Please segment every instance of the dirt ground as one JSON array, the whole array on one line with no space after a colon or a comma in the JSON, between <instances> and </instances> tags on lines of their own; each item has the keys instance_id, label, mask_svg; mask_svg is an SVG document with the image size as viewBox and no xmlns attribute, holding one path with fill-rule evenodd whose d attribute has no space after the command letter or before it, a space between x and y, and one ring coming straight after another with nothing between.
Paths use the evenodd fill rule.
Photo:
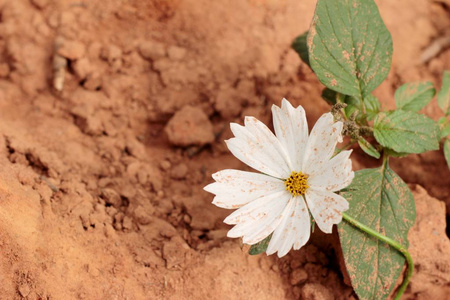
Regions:
<instances>
[{"instance_id":1,"label":"dirt ground","mask_svg":"<svg viewBox=\"0 0 450 300\"><path fill-rule=\"evenodd\" d=\"M263 255L250 258L237 240L225 238L229 227L221 222L231 212L211 205L212 196L201 189L212 180L210 174L224 168L246 168L226 150L223 140L230 137L229 122L241 123L247 114L271 123L270 106L285 97L296 105L304 105L311 125L330 108L320 98L321 84L290 48L291 40L307 30L314 11L315 0L241 0L225 1L191 0L0 0L0 299L357 299L342 272L336 250L337 236L315 233L307 246L280 259ZM446 299L450 293L450 244L446 231L446 207L450 213L450 175L441 150L393 161L393 167L413 189L417 208L417 221L409 236L416 272L404 299ZM394 45L393 65L387 81L375 92L386 110L393 107L393 91L407 81L431 80L439 87L443 69L450 69L450 51L445 49L426 63L420 61L422 53L433 41L450 33L450 2L445 1L378 0L380 11L393 37ZM377 165L357 150L353 155L355 169ZM442 115L435 103L423 111L437 120Z\"/></svg>"}]
</instances>

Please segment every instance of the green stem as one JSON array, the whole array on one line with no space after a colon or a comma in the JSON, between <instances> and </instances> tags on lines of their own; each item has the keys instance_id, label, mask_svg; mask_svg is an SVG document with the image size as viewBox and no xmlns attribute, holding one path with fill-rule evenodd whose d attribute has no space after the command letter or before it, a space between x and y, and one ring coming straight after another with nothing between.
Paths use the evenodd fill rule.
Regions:
<instances>
[{"instance_id":1,"label":"green stem","mask_svg":"<svg viewBox=\"0 0 450 300\"><path fill-rule=\"evenodd\" d=\"M359 98L358 96L361 106L363 115L366 115L366 111L363 95L361 94L360 93ZM362 90L361 87L360 85L360 90Z\"/></svg>"},{"instance_id":2,"label":"green stem","mask_svg":"<svg viewBox=\"0 0 450 300\"><path fill-rule=\"evenodd\" d=\"M344 95L340 93L336 93L336 102L339 103L344 103L344 101L343 101L345 97Z\"/></svg>"},{"instance_id":3,"label":"green stem","mask_svg":"<svg viewBox=\"0 0 450 300\"><path fill-rule=\"evenodd\" d=\"M407 249L403 246L390 238L385 236L361 223L355 219L343 212L343 219L352 225L356 227L362 231L388 244L394 248L402 254L406 258L408 268L407 273L402 283L402 284L398 290L395 300L399 300L405 291L413 274L414 266L412 258Z\"/></svg>"}]
</instances>

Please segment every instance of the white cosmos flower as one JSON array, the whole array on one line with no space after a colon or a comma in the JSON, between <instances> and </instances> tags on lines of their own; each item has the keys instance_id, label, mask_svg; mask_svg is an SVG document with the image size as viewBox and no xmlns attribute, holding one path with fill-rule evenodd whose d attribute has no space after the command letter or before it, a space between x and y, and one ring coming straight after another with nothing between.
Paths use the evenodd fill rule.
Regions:
<instances>
[{"instance_id":1,"label":"white cosmos flower","mask_svg":"<svg viewBox=\"0 0 450 300\"><path fill-rule=\"evenodd\" d=\"M334 122L331 112L325 114L317 121L308 137L308 127L304 109L300 106L295 108L284 98L281 108L273 105L272 110L275 135L263 123L252 117L245 117L245 127L232 122L231 129L235 137L226 141L228 147L234 156L249 166L264 174L234 170L223 170L212 175L215 181L203 189L216 195L213 202L216 206L229 209L239 208L225 219L225 223L235 225L228 233L228 237L242 237L245 244L254 245L273 233L272 237L266 251L268 255L278 252L279 257L286 255L292 247L297 250L307 243L311 230L310 213L318 226L324 233L331 233L333 224L338 224L342 219L342 212L347 210L349 205L346 199L335 193L350 184L354 176L350 157L351 151L343 151L332 158L337 143L342 141L341 133L343 126L343 122Z\"/></svg>"}]
</instances>

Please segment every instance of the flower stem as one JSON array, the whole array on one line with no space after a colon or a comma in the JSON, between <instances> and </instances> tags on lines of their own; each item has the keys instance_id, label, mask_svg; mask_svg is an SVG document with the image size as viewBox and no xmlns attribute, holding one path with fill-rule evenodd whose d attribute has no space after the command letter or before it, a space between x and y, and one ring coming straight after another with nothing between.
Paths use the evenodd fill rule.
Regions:
<instances>
[{"instance_id":1,"label":"flower stem","mask_svg":"<svg viewBox=\"0 0 450 300\"><path fill-rule=\"evenodd\" d=\"M407 273L402 283L402 284L398 290L395 300L399 300L405 291L407 287L412 276L414 270L414 266L412 258L407 249L403 246L397 242L386 236L385 236L361 223L355 219L343 212L343 219L352 225L356 227L362 231L388 244L394 248L402 254L405 258L407 262Z\"/></svg>"}]
</instances>

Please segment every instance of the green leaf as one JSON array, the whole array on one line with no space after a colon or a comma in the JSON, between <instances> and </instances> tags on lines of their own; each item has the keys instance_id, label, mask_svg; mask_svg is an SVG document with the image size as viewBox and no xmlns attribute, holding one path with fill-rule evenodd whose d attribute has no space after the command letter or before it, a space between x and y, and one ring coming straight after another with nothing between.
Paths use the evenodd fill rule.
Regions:
<instances>
[{"instance_id":1,"label":"green leaf","mask_svg":"<svg viewBox=\"0 0 450 300\"><path fill-rule=\"evenodd\" d=\"M417 112L429 103L435 95L436 91L433 86L433 83L429 82L419 82L415 83L408 83L401 86L396 90L395 95L396 107L404 110Z\"/></svg>"},{"instance_id":2,"label":"green leaf","mask_svg":"<svg viewBox=\"0 0 450 300\"><path fill-rule=\"evenodd\" d=\"M445 115L450 115L450 71L445 71L443 76L442 85L441 89L437 95L437 99L439 107L441 108Z\"/></svg>"},{"instance_id":3,"label":"green leaf","mask_svg":"<svg viewBox=\"0 0 450 300\"><path fill-rule=\"evenodd\" d=\"M251 255L257 255L262 253L266 251L267 249L272 236L272 234L270 234L270 235L258 243L251 246L248 253Z\"/></svg>"},{"instance_id":4,"label":"green leaf","mask_svg":"<svg viewBox=\"0 0 450 300\"><path fill-rule=\"evenodd\" d=\"M358 141L358 143L362 150L367 154L373 157L378 159L380 158L380 154L375 148L375 147L366 140L364 138L360 138Z\"/></svg>"},{"instance_id":5,"label":"green leaf","mask_svg":"<svg viewBox=\"0 0 450 300\"><path fill-rule=\"evenodd\" d=\"M446 139L444 143L444 145L443 149L445 158L447 162L448 167L450 170L450 139Z\"/></svg>"},{"instance_id":6,"label":"green leaf","mask_svg":"<svg viewBox=\"0 0 450 300\"><path fill-rule=\"evenodd\" d=\"M377 6L373 0L318 0L315 12L307 40L309 59L311 66L321 82L330 89L361 99L370 94L386 77L390 69L393 49L391 36L380 16Z\"/></svg>"},{"instance_id":7,"label":"green leaf","mask_svg":"<svg viewBox=\"0 0 450 300\"><path fill-rule=\"evenodd\" d=\"M415 207L413 197L408 187L396 173L385 163L382 167L374 169L367 169L356 172L352 184L340 194L350 202L350 208L346 213L360 222L385 235L405 246L408 246L407 235L415 220ZM403 255L393 248L379 240L361 231L347 222L344 221L337 225L346 266L354 289L360 299L386 299L395 286L396 281L401 274L405 261Z\"/></svg>"},{"instance_id":8,"label":"green leaf","mask_svg":"<svg viewBox=\"0 0 450 300\"><path fill-rule=\"evenodd\" d=\"M381 105L378 99L374 96L370 94L371 95L367 95L364 99L364 103L366 108L367 119L370 121L374 119L376 115L380 112L381 106Z\"/></svg>"},{"instance_id":9,"label":"green leaf","mask_svg":"<svg viewBox=\"0 0 450 300\"><path fill-rule=\"evenodd\" d=\"M450 135L450 121L445 117L441 117L438 122L440 129L440 139L445 138Z\"/></svg>"},{"instance_id":10,"label":"green leaf","mask_svg":"<svg viewBox=\"0 0 450 300\"><path fill-rule=\"evenodd\" d=\"M302 61L308 65L310 67L309 57L307 45L307 39L308 31L301 35L296 38L293 42L291 46L297 53L300 57Z\"/></svg>"},{"instance_id":11,"label":"green leaf","mask_svg":"<svg viewBox=\"0 0 450 300\"><path fill-rule=\"evenodd\" d=\"M412 153L421 153L426 151L439 149L439 126L432 120L424 115L413 112L399 110L391 112L382 112L377 115L374 122L374 135L376 139L382 146L390 148L397 152Z\"/></svg>"}]
</instances>

